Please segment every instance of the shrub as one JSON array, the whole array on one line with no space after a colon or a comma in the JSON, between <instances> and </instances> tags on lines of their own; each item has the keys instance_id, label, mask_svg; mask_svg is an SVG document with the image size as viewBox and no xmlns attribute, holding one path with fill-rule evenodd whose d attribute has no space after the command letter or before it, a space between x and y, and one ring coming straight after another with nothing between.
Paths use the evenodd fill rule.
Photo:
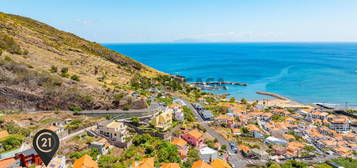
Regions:
<instances>
[{"instance_id":1,"label":"shrub","mask_svg":"<svg viewBox=\"0 0 357 168\"><path fill-rule=\"evenodd\" d=\"M51 74L52 73L56 73L58 70L58 68L56 66L52 65L50 69Z\"/></svg>"},{"instance_id":2,"label":"shrub","mask_svg":"<svg viewBox=\"0 0 357 168\"><path fill-rule=\"evenodd\" d=\"M72 80L76 81L80 81L79 76L76 75L72 75L71 78Z\"/></svg>"},{"instance_id":3,"label":"shrub","mask_svg":"<svg viewBox=\"0 0 357 168\"><path fill-rule=\"evenodd\" d=\"M6 56L4 59L4 60L9 62L14 61L10 58L12 57Z\"/></svg>"},{"instance_id":4,"label":"shrub","mask_svg":"<svg viewBox=\"0 0 357 168\"><path fill-rule=\"evenodd\" d=\"M131 107L127 104L125 105L123 105L123 110L129 110L130 108Z\"/></svg>"},{"instance_id":5,"label":"shrub","mask_svg":"<svg viewBox=\"0 0 357 168\"><path fill-rule=\"evenodd\" d=\"M5 34L0 32L0 48L6 50L12 54L22 54L23 52L20 47L14 40L13 38Z\"/></svg>"},{"instance_id":6,"label":"shrub","mask_svg":"<svg viewBox=\"0 0 357 168\"><path fill-rule=\"evenodd\" d=\"M68 69L69 70L67 67L63 67L61 70L61 73L64 74L68 73Z\"/></svg>"},{"instance_id":7,"label":"shrub","mask_svg":"<svg viewBox=\"0 0 357 168\"><path fill-rule=\"evenodd\" d=\"M82 108L79 106L71 106L73 107L69 107L69 111L70 110L75 112L82 111Z\"/></svg>"}]
</instances>

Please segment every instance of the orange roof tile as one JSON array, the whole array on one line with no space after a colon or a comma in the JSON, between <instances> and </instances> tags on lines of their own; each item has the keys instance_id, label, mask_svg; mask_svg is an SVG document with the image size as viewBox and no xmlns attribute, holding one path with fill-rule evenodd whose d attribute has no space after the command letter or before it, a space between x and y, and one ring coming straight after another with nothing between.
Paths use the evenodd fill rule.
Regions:
<instances>
[{"instance_id":1,"label":"orange roof tile","mask_svg":"<svg viewBox=\"0 0 357 168\"><path fill-rule=\"evenodd\" d=\"M233 134L236 133L241 133L240 129L238 128L232 128L231 130Z\"/></svg>"},{"instance_id":2,"label":"orange roof tile","mask_svg":"<svg viewBox=\"0 0 357 168\"><path fill-rule=\"evenodd\" d=\"M1 131L0 132L0 138L3 138L9 136L9 134L7 130L3 130Z\"/></svg>"},{"instance_id":3,"label":"orange roof tile","mask_svg":"<svg viewBox=\"0 0 357 168\"><path fill-rule=\"evenodd\" d=\"M212 163L211 161L211 166L214 168L232 168L226 161L219 159L213 159Z\"/></svg>"},{"instance_id":4,"label":"orange roof tile","mask_svg":"<svg viewBox=\"0 0 357 168\"><path fill-rule=\"evenodd\" d=\"M140 161L141 162L136 162L135 164L135 162L132 164L132 168L154 168L154 158L152 157L150 158L145 158Z\"/></svg>"},{"instance_id":5,"label":"orange roof tile","mask_svg":"<svg viewBox=\"0 0 357 168\"><path fill-rule=\"evenodd\" d=\"M11 166L15 163L18 162L13 158L6 158L8 159L0 160L0 167L2 168L6 168Z\"/></svg>"},{"instance_id":6,"label":"orange roof tile","mask_svg":"<svg viewBox=\"0 0 357 168\"><path fill-rule=\"evenodd\" d=\"M204 161L203 160L199 160L199 161L194 162L191 168L214 168L212 166L208 164Z\"/></svg>"},{"instance_id":7,"label":"orange roof tile","mask_svg":"<svg viewBox=\"0 0 357 168\"><path fill-rule=\"evenodd\" d=\"M98 166L96 162L92 160L92 159L89 155L85 155L75 161L73 165L73 168L98 168Z\"/></svg>"},{"instance_id":8,"label":"orange roof tile","mask_svg":"<svg viewBox=\"0 0 357 168\"><path fill-rule=\"evenodd\" d=\"M175 138L177 139L174 139L171 143L178 146L183 147L187 145L187 142L184 140L180 138Z\"/></svg>"},{"instance_id":9,"label":"orange roof tile","mask_svg":"<svg viewBox=\"0 0 357 168\"><path fill-rule=\"evenodd\" d=\"M283 134L283 136L282 134L283 138L289 140L294 139L296 138L292 135L288 134Z\"/></svg>"},{"instance_id":10,"label":"orange roof tile","mask_svg":"<svg viewBox=\"0 0 357 168\"><path fill-rule=\"evenodd\" d=\"M180 168L180 167L178 163L165 163L159 168Z\"/></svg>"},{"instance_id":11,"label":"orange roof tile","mask_svg":"<svg viewBox=\"0 0 357 168\"><path fill-rule=\"evenodd\" d=\"M248 153L250 149L248 149L250 148L246 146L241 144L241 145L238 146L240 150L241 150L246 153Z\"/></svg>"},{"instance_id":12,"label":"orange roof tile","mask_svg":"<svg viewBox=\"0 0 357 168\"><path fill-rule=\"evenodd\" d=\"M56 132L54 131L56 131L60 129L59 127L51 126L46 129Z\"/></svg>"},{"instance_id":13,"label":"orange roof tile","mask_svg":"<svg viewBox=\"0 0 357 168\"><path fill-rule=\"evenodd\" d=\"M192 130L186 133L189 134L197 139L199 139L203 136L202 133L201 134L198 130L194 129L195 130Z\"/></svg>"},{"instance_id":14,"label":"orange roof tile","mask_svg":"<svg viewBox=\"0 0 357 168\"><path fill-rule=\"evenodd\" d=\"M250 125L252 124L246 126L246 128L250 131L260 131L260 129L255 125Z\"/></svg>"}]
</instances>

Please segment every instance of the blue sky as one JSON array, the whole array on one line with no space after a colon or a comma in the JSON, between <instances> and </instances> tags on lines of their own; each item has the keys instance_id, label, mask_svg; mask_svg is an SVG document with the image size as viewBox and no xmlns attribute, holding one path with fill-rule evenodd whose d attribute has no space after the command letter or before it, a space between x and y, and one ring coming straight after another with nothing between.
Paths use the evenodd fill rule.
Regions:
<instances>
[{"instance_id":1,"label":"blue sky","mask_svg":"<svg viewBox=\"0 0 357 168\"><path fill-rule=\"evenodd\" d=\"M261 42L272 41L278 42L283 41L344 41L348 42L357 41L357 0L351 0L174 0L59 0L55 1L45 0L1 0L0 11L29 17L46 23L63 30L73 33L90 40L102 43L153 42L192 41L219 42L234 42L257 41Z\"/></svg>"}]
</instances>

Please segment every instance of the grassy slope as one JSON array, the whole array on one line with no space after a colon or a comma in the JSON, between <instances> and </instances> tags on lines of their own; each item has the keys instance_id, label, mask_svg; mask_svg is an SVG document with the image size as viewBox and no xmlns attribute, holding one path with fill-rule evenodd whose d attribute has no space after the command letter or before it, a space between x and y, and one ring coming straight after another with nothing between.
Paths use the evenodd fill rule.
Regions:
<instances>
[{"instance_id":1,"label":"grassy slope","mask_svg":"<svg viewBox=\"0 0 357 168\"><path fill-rule=\"evenodd\" d=\"M24 107L15 106L12 108L37 109L43 109L66 108L77 105L87 108L111 108L111 99L116 92L115 88L119 88L129 83L134 74L137 76L143 76L151 78L163 74L132 59L121 54L106 48L96 43L88 41L70 33L58 30L50 26L32 19L24 17L2 13L0 13L0 47L1 59L0 74L0 98L2 101L0 104L0 110L11 108L11 104L24 104ZM61 77L60 72L54 73L49 72L52 66L57 67L59 72L62 68L68 68L67 78ZM80 81L76 82L68 78L74 75L79 76ZM53 80L59 81L60 85L53 84ZM71 95L74 89L77 95ZM61 103L57 105L51 105L56 103ZM45 84L40 84L40 80ZM55 100L45 100L50 98Z\"/></svg>"}]
</instances>

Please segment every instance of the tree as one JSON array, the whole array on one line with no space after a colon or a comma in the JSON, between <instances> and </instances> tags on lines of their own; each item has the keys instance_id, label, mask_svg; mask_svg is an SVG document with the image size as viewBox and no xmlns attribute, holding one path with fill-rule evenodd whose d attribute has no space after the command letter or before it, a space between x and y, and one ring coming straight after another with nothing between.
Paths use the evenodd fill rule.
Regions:
<instances>
[{"instance_id":1,"label":"tree","mask_svg":"<svg viewBox=\"0 0 357 168\"><path fill-rule=\"evenodd\" d=\"M281 168L281 167L277 162L276 164L275 162L271 164L267 167L270 168Z\"/></svg>"},{"instance_id":2,"label":"tree","mask_svg":"<svg viewBox=\"0 0 357 168\"><path fill-rule=\"evenodd\" d=\"M158 158L158 162L163 163L163 162L170 163L180 163L181 159L179 154L178 151L177 147L169 142L165 141L161 141L156 147L156 155Z\"/></svg>"},{"instance_id":3,"label":"tree","mask_svg":"<svg viewBox=\"0 0 357 168\"><path fill-rule=\"evenodd\" d=\"M194 162L200 160L200 156L198 151L196 149L192 148L190 148L188 152L186 163L185 161L183 165L186 168L191 168L191 167L193 163Z\"/></svg>"},{"instance_id":4,"label":"tree","mask_svg":"<svg viewBox=\"0 0 357 168\"><path fill-rule=\"evenodd\" d=\"M243 98L240 100L241 104L248 104L248 101L244 98Z\"/></svg>"},{"instance_id":5,"label":"tree","mask_svg":"<svg viewBox=\"0 0 357 168\"><path fill-rule=\"evenodd\" d=\"M306 168L308 165L307 164L303 162L299 162L295 160L289 160L285 162L281 167L282 168Z\"/></svg>"},{"instance_id":6,"label":"tree","mask_svg":"<svg viewBox=\"0 0 357 168\"><path fill-rule=\"evenodd\" d=\"M311 152L315 151L316 150L315 147L314 147L310 145L305 145L304 148L306 151Z\"/></svg>"},{"instance_id":7,"label":"tree","mask_svg":"<svg viewBox=\"0 0 357 168\"><path fill-rule=\"evenodd\" d=\"M230 100L231 103L234 103L236 99L234 98L236 97L231 97Z\"/></svg>"}]
</instances>

